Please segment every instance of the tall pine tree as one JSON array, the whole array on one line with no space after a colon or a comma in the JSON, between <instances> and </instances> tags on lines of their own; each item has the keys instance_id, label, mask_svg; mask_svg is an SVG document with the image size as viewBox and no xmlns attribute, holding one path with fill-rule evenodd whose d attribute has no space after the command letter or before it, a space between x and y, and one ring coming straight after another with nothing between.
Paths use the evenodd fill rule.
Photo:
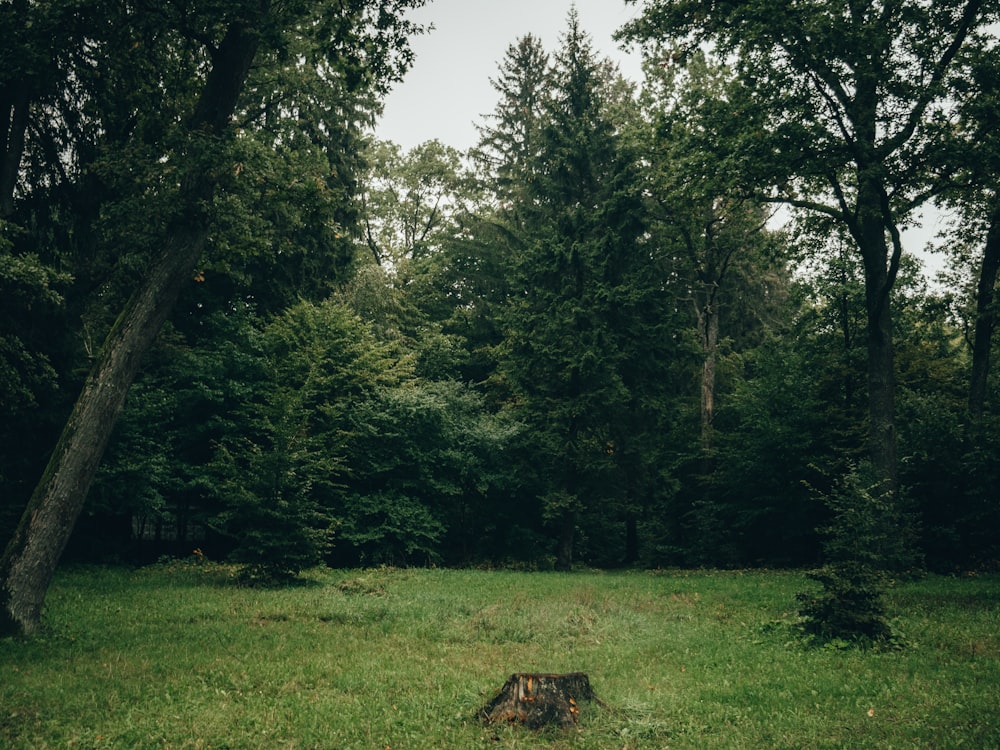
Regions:
<instances>
[{"instance_id":1,"label":"tall pine tree","mask_svg":"<svg viewBox=\"0 0 1000 750\"><path fill-rule=\"evenodd\" d=\"M506 337L501 347L501 370L515 397L538 474L535 486L546 517L558 534L556 565L563 570L573 565L577 525L591 511L618 508L624 501L619 446L633 403L628 382L630 357L641 345L642 296L634 284L643 271L643 219L640 187L634 162L623 145L604 98L613 78L595 56L575 12L571 12L567 31L551 71L551 93L544 103L536 153L522 173L524 193L515 210L524 218L511 262L512 287L506 312Z\"/></svg>"},{"instance_id":2,"label":"tall pine tree","mask_svg":"<svg viewBox=\"0 0 1000 750\"><path fill-rule=\"evenodd\" d=\"M490 81L500 98L494 112L486 116L488 124L479 127L480 141L471 153L472 158L484 172L501 205L510 208L510 202L522 188L535 162L540 144L542 123L549 87L549 57L538 38L528 34L509 47L501 64L498 77Z\"/></svg>"}]
</instances>

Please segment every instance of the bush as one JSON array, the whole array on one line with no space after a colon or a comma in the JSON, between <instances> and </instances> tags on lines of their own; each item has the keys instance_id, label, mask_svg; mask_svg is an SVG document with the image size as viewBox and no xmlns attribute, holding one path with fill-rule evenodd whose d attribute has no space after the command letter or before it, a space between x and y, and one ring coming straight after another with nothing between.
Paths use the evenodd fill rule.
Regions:
<instances>
[{"instance_id":1,"label":"bush","mask_svg":"<svg viewBox=\"0 0 1000 750\"><path fill-rule=\"evenodd\" d=\"M883 597L884 582L881 575L864 563L846 561L828 565L807 575L822 585L822 591L818 593L801 593L796 596L800 602L801 628L810 641L818 645L837 644L880 645L892 642L894 635L887 621Z\"/></svg>"},{"instance_id":2,"label":"bush","mask_svg":"<svg viewBox=\"0 0 1000 750\"><path fill-rule=\"evenodd\" d=\"M894 642L894 635L887 621L884 603L885 569L898 563L901 557L898 541L894 540L893 529L899 525L892 494L881 490L869 467L863 464L847 472L822 499L832 512L831 523L823 530L826 565L808 575L823 586L820 592L804 592L797 595L800 604L801 628L810 640L818 644L888 645Z\"/></svg>"},{"instance_id":3,"label":"bush","mask_svg":"<svg viewBox=\"0 0 1000 750\"><path fill-rule=\"evenodd\" d=\"M357 495L348 499L342 537L361 553L361 562L367 565L376 564L403 565L415 563L432 564L439 560L438 548L445 528L420 501L402 494L382 492L362 497Z\"/></svg>"}]
</instances>

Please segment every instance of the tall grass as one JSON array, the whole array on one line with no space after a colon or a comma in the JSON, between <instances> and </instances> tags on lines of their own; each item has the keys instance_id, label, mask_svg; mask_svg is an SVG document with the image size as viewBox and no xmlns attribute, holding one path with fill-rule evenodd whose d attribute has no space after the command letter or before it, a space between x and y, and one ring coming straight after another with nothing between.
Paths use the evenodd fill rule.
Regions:
<instances>
[{"instance_id":1,"label":"tall grass","mask_svg":"<svg viewBox=\"0 0 1000 750\"><path fill-rule=\"evenodd\" d=\"M422 750L453 748L906 748L1000 747L1000 577L931 578L892 587L887 603L910 647L885 653L804 649L794 635L795 593L810 585L803 575L785 572L533 573L439 570L315 571L304 586L272 591L235 587L223 567L179 564L134 570L84 568L61 571L49 595L45 634L32 640L0 640L0 748L298 748ZM513 671L585 671L607 708L585 705L579 730L533 732L513 727L482 727L474 716Z\"/></svg>"}]
</instances>

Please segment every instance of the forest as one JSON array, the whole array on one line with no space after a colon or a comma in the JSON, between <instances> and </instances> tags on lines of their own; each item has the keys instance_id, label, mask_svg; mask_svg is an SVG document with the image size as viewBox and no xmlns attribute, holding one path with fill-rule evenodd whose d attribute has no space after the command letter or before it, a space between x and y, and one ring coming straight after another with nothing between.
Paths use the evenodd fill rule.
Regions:
<instances>
[{"instance_id":1,"label":"forest","mask_svg":"<svg viewBox=\"0 0 1000 750\"><path fill-rule=\"evenodd\" d=\"M950 571L995 567L1000 557L1000 391L992 360L1000 259L998 3L969 0L850 2L645 0L618 37L643 48L645 79L631 82L596 54L574 11L557 46L548 50L531 34L512 41L493 78L497 106L481 118L479 143L466 154L434 140L408 150L371 136L384 96L412 63L406 12L425 0L214 0L48 3L14 0L0 4L0 528L4 596L46 585L52 570L15 586L33 559L136 563L191 554L243 564L250 576L283 577L320 565L473 566L568 570L575 566L814 567L853 545L892 569ZM930 272L903 236L929 206L950 216Z\"/></svg>"}]
</instances>

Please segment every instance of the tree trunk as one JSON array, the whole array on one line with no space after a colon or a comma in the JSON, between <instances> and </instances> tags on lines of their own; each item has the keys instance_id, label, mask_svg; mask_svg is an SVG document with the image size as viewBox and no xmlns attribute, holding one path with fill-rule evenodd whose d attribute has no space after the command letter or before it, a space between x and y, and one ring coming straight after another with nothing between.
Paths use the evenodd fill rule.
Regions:
<instances>
[{"instance_id":1,"label":"tree trunk","mask_svg":"<svg viewBox=\"0 0 1000 750\"><path fill-rule=\"evenodd\" d=\"M577 519L577 513L570 509L565 509L561 515L557 549L556 570L563 571L568 571L572 569L573 561L573 552Z\"/></svg>"},{"instance_id":2,"label":"tree trunk","mask_svg":"<svg viewBox=\"0 0 1000 750\"><path fill-rule=\"evenodd\" d=\"M701 404L701 446L703 451L707 453L711 450L713 444L714 402L719 326L718 316L713 307L713 303L709 302L699 312L699 326L702 349Z\"/></svg>"},{"instance_id":3,"label":"tree trunk","mask_svg":"<svg viewBox=\"0 0 1000 750\"><path fill-rule=\"evenodd\" d=\"M534 730L550 724L556 724L564 728L574 726L578 723L580 701L592 701L603 706L592 690L588 677L584 672L564 674L546 674L524 673L512 674L501 690L480 712L480 717L484 724L509 723L520 724Z\"/></svg>"},{"instance_id":4,"label":"tree trunk","mask_svg":"<svg viewBox=\"0 0 1000 750\"><path fill-rule=\"evenodd\" d=\"M875 180L863 181L859 191L858 204L859 221L857 240L864 264L867 331L869 427L869 453L874 471L883 485L883 490L895 494L898 487L897 438L895 423L895 369L890 297L899 263L900 248L894 227L887 227L894 232L894 252L890 258L886 234L888 217L882 205L883 187Z\"/></svg>"},{"instance_id":5,"label":"tree trunk","mask_svg":"<svg viewBox=\"0 0 1000 750\"><path fill-rule=\"evenodd\" d=\"M70 416L43 475L0 562L0 633L31 633L38 629L45 595L58 562L76 522L129 389L140 368L144 354L150 348L202 254L210 226L202 208L211 198L216 183L210 174L202 171L189 175L182 183L177 216L169 227L165 245L108 336ZM213 65L188 128L200 138L221 135L227 128L258 44L258 37L246 23L233 22L213 57Z\"/></svg>"},{"instance_id":6,"label":"tree trunk","mask_svg":"<svg viewBox=\"0 0 1000 750\"><path fill-rule=\"evenodd\" d=\"M992 338L998 318L995 292L998 275L1000 271L1000 207L992 215L985 246L977 287L976 313L972 351L972 363L969 388L968 407L973 421L979 421L984 412L991 356Z\"/></svg>"},{"instance_id":7,"label":"tree trunk","mask_svg":"<svg viewBox=\"0 0 1000 750\"><path fill-rule=\"evenodd\" d=\"M868 377L869 399L869 449L873 467L878 477L886 483L885 489L895 493L898 483L897 456L897 438L895 426L895 380L891 314L887 293L881 301L870 300L868 306Z\"/></svg>"},{"instance_id":8,"label":"tree trunk","mask_svg":"<svg viewBox=\"0 0 1000 750\"><path fill-rule=\"evenodd\" d=\"M625 549L623 561L625 565L633 565L639 561L640 553L638 527L638 520L636 515L630 513L625 520Z\"/></svg>"},{"instance_id":9,"label":"tree trunk","mask_svg":"<svg viewBox=\"0 0 1000 750\"><path fill-rule=\"evenodd\" d=\"M26 83L22 83L5 88L0 99L0 219L9 218L14 212L14 191L20 170L25 142L25 134L28 123L28 114L30 99Z\"/></svg>"}]
</instances>

